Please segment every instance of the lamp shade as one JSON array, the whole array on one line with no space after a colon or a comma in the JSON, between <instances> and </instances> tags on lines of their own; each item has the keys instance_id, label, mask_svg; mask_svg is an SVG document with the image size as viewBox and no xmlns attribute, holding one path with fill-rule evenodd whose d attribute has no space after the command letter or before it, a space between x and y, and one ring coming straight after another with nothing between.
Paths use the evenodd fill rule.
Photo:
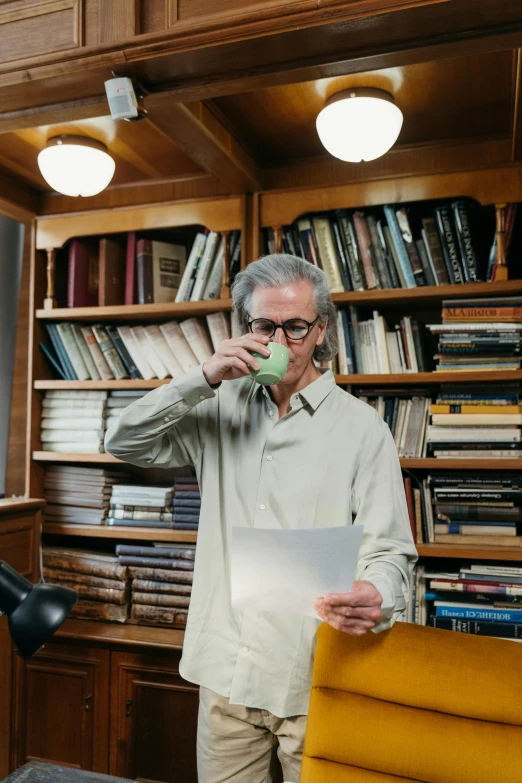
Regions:
<instances>
[{"instance_id":1,"label":"lamp shade","mask_svg":"<svg viewBox=\"0 0 522 783\"><path fill-rule=\"evenodd\" d=\"M355 88L342 91L330 97L324 108L317 117L316 126L320 140L329 153L343 161L356 162L373 160L385 154L394 144L402 127L403 117L401 110L395 105L393 97L385 91L368 88Z\"/></svg>"},{"instance_id":2,"label":"lamp shade","mask_svg":"<svg viewBox=\"0 0 522 783\"><path fill-rule=\"evenodd\" d=\"M108 186L113 176L115 169L115 162L101 142L82 136L64 135L49 139L46 146L38 155L38 164L43 177L53 190L69 196L81 196L86 197L96 195Z\"/></svg>"},{"instance_id":3,"label":"lamp shade","mask_svg":"<svg viewBox=\"0 0 522 783\"><path fill-rule=\"evenodd\" d=\"M29 657L39 650L61 625L68 615L78 599L77 592L69 588L52 584L39 584L33 585L4 562L0 560L0 612L8 614L8 623L12 641L22 657Z\"/></svg>"}]
</instances>

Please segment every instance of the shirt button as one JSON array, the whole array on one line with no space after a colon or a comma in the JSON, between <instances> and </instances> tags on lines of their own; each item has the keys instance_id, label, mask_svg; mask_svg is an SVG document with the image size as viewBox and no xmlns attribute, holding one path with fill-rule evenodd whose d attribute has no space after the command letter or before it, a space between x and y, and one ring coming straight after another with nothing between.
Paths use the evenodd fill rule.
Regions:
<instances>
[{"instance_id":1,"label":"shirt button","mask_svg":"<svg viewBox=\"0 0 522 783\"><path fill-rule=\"evenodd\" d=\"M272 456L268 456L266 457L267 461L272 461L273 457L272 459Z\"/></svg>"},{"instance_id":2,"label":"shirt button","mask_svg":"<svg viewBox=\"0 0 522 783\"><path fill-rule=\"evenodd\" d=\"M169 418L168 417L164 417L164 422L168 422L169 420Z\"/></svg>"},{"instance_id":3,"label":"shirt button","mask_svg":"<svg viewBox=\"0 0 522 783\"><path fill-rule=\"evenodd\" d=\"M260 507L261 510L265 510L266 507L265 504L261 504Z\"/></svg>"},{"instance_id":4,"label":"shirt button","mask_svg":"<svg viewBox=\"0 0 522 783\"><path fill-rule=\"evenodd\" d=\"M205 398L205 396L204 395L200 395L199 398L200 400L204 400Z\"/></svg>"},{"instance_id":5,"label":"shirt button","mask_svg":"<svg viewBox=\"0 0 522 783\"><path fill-rule=\"evenodd\" d=\"M248 653L250 652L249 648L246 646L245 646L241 649L243 649L243 652Z\"/></svg>"}]
</instances>

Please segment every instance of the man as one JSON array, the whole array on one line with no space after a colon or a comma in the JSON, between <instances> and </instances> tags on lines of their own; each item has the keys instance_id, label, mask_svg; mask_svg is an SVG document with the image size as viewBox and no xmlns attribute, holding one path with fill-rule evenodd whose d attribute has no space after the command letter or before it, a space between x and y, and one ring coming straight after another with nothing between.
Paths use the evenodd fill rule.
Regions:
<instances>
[{"instance_id":1,"label":"man","mask_svg":"<svg viewBox=\"0 0 522 783\"><path fill-rule=\"evenodd\" d=\"M194 466L203 492L194 582L180 671L184 678L201 685L198 730L198 773L200 783L263 783L269 779L270 752L276 742L285 780L298 782L311 681L315 633L319 622L310 617L232 609L230 598L229 542L233 525L294 529L351 525L365 525L355 581L343 595L319 596L314 607L321 618L343 632L357 634L388 629L406 606L409 576L417 557L410 530L398 456L390 430L373 408L337 387L331 371L321 373L314 362L328 360L337 352L336 314L323 272L305 261L288 255L270 255L252 264L237 276L231 293L244 336L226 340L204 365L157 389L125 409L105 439L108 452L140 466ZM259 366L251 352L268 355L268 341L284 343L290 351L289 369L279 384L263 388L248 376Z\"/></svg>"}]
</instances>

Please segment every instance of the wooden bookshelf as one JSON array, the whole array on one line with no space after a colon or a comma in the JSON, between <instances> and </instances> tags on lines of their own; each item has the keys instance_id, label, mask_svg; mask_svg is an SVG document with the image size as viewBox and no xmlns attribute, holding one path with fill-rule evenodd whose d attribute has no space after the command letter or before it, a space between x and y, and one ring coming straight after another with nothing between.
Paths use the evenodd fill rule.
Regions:
<instances>
[{"instance_id":1,"label":"wooden bookshelf","mask_svg":"<svg viewBox=\"0 0 522 783\"><path fill-rule=\"evenodd\" d=\"M164 648L168 650L174 649L181 650L184 637L184 631L176 628L144 626L124 623L113 623L82 619L70 618L65 621L55 635L63 640L79 641L90 643L102 643L114 645L122 645L133 647Z\"/></svg>"},{"instance_id":2,"label":"wooden bookshelf","mask_svg":"<svg viewBox=\"0 0 522 783\"><path fill-rule=\"evenodd\" d=\"M32 455L32 459L37 462L64 462L79 463L77 462L100 464L111 463L126 464L122 461L108 453L79 454L60 452L38 451L34 451Z\"/></svg>"},{"instance_id":3,"label":"wooden bookshelf","mask_svg":"<svg viewBox=\"0 0 522 783\"><path fill-rule=\"evenodd\" d=\"M447 371L415 373L383 374L362 374L336 375L336 382L341 385L368 386L402 386L437 385L444 382L490 382L522 379L522 370L505 370L499 371L493 370L491 371Z\"/></svg>"},{"instance_id":4,"label":"wooden bookshelf","mask_svg":"<svg viewBox=\"0 0 522 783\"><path fill-rule=\"evenodd\" d=\"M96 380L76 381L54 380L38 380L34 382L33 388L37 390L120 390L124 389L129 390L150 390L171 382L172 378L169 377L164 379L136 380L129 379L117 380Z\"/></svg>"},{"instance_id":5,"label":"wooden bookshelf","mask_svg":"<svg viewBox=\"0 0 522 783\"><path fill-rule=\"evenodd\" d=\"M332 299L338 305L350 304L363 306L368 305L384 305L388 304L410 306L441 303L443 299L486 296L515 295L522 293L522 279L505 281L478 283L469 283L457 285L423 286L413 288L385 289L346 292L333 294Z\"/></svg>"},{"instance_id":6,"label":"wooden bookshelf","mask_svg":"<svg viewBox=\"0 0 522 783\"><path fill-rule=\"evenodd\" d=\"M42 527L42 533L76 536L87 536L93 538L138 540L145 541L160 541L172 543L197 543L197 531L187 530L172 530L160 528L102 525L94 525L51 522L45 522Z\"/></svg>"},{"instance_id":7,"label":"wooden bookshelf","mask_svg":"<svg viewBox=\"0 0 522 783\"><path fill-rule=\"evenodd\" d=\"M196 301L195 302L134 305L124 305L66 308L38 309L35 317L40 320L58 321L63 320L69 321L76 320L95 322L100 321L113 321L138 322L148 320L175 319L185 317L203 316L218 311L231 311L232 303L230 299Z\"/></svg>"},{"instance_id":8,"label":"wooden bookshelf","mask_svg":"<svg viewBox=\"0 0 522 783\"><path fill-rule=\"evenodd\" d=\"M485 560L522 561L522 547L506 547L455 545L443 544L419 544L416 546L419 556L424 557L446 558L466 560L472 560L476 559Z\"/></svg>"}]
</instances>

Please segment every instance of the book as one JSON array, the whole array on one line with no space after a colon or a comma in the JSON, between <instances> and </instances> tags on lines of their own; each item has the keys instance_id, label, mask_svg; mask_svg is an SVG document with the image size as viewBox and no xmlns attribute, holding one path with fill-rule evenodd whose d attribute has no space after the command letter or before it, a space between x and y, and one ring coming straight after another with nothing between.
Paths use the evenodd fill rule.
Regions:
<instances>
[{"instance_id":1,"label":"book","mask_svg":"<svg viewBox=\"0 0 522 783\"><path fill-rule=\"evenodd\" d=\"M181 595L190 596L193 587L189 584L180 584L136 578L132 580L132 589L137 592L170 594L173 595Z\"/></svg>"},{"instance_id":2,"label":"book","mask_svg":"<svg viewBox=\"0 0 522 783\"><path fill-rule=\"evenodd\" d=\"M67 377L58 357L51 344L45 343L40 343L39 346L42 352L49 362L57 374L60 379L67 380Z\"/></svg>"},{"instance_id":3,"label":"book","mask_svg":"<svg viewBox=\"0 0 522 783\"><path fill-rule=\"evenodd\" d=\"M138 341L131 327L127 326L117 326L117 331L120 338L127 351L138 371L143 379L148 380L154 377L154 372L147 358L147 352L143 351L143 346Z\"/></svg>"},{"instance_id":4,"label":"book","mask_svg":"<svg viewBox=\"0 0 522 783\"><path fill-rule=\"evenodd\" d=\"M137 238L135 230L127 232L126 254L125 277L125 305L131 305L137 303L136 278L136 250Z\"/></svg>"},{"instance_id":5,"label":"book","mask_svg":"<svg viewBox=\"0 0 522 783\"><path fill-rule=\"evenodd\" d=\"M395 211L397 222L408 257L413 275L417 286L425 286L427 283L417 249L413 237L406 208L403 207Z\"/></svg>"},{"instance_id":6,"label":"book","mask_svg":"<svg viewBox=\"0 0 522 783\"><path fill-rule=\"evenodd\" d=\"M200 297L201 300L216 299L220 299L224 275L225 249L225 240L220 236L218 243L204 289ZM237 247L238 243L236 241L234 251L231 255L229 265L229 284L231 284L233 279L239 270L240 252L240 248Z\"/></svg>"},{"instance_id":7,"label":"book","mask_svg":"<svg viewBox=\"0 0 522 783\"><path fill-rule=\"evenodd\" d=\"M224 340L230 339L231 336L229 320L224 312L218 312L206 315L207 325L214 351L218 350Z\"/></svg>"},{"instance_id":8,"label":"book","mask_svg":"<svg viewBox=\"0 0 522 783\"><path fill-rule=\"evenodd\" d=\"M368 289L373 289L382 287L374 271L371 252L371 240L365 215L360 211L355 211L352 217L363 268L366 284Z\"/></svg>"},{"instance_id":9,"label":"book","mask_svg":"<svg viewBox=\"0 0 522 783\"><path fill-rule=\"evenodd\" d=\"M196 357L198 363L201 364L210 359L214 352L208 333L202 322L197 318L190 318L180 322L180 328L189 346Z\"/></svg>"},{"instance_id":10,"label":"book","mask_svg":"<svg viewBox=\"0 0 522 783\"><path fill-rule=\"evenodd\" d=\"M192 584L193 580L193 570L187 570L182 571L178 570L170 570L159 567L148 567L130 566L128 570L130 575L134 579L143 579L160 582L180 584Z\"/></svg>"},{"instance_id":11,"label":"book","mask_svg":"<svg viewBox=\"0 0 522 783\"><path fill-rule=\"evenodd\" d=\"M118 327L111 325L107 325L106 328L107 333L118 353L125 368L132 379L142 379L142 376L135 362L121 337Z\"/></svg>"},{"instance_id":12,"label":"book","mask_svg":"<svg viewBox=\"0 0 522 783\"><path fill-rule=\"evenodd\" d=\"M87 370L92 380L100 380L101 376L91 354L91 352L87 343L81 327L79 324L73 323L71 325L72 332Z\"/></svg>"},{"instance_id":13,"label":"book","mask_svg":"<svg viewBox=\"0 0 522 783\"><path fill-rule=\"evenodd\" d=\"M182 545L172 546L153 546L131 545L117 544L115 551L117 556L122 555L144 557L156 557L160 560L164 558L171 559L174 553L176 557L190 561L195 561L195 548L186 548Z\"/></svg>"},{"instance_id":14,"label":"book","mask_svg":"<svg viewBox=\"0 0 522 783\"><path fill-rule=\"evenodd\" d=\"M371 252L372 260L374 261L381 287L389 289L393 287L391 276L385 262L385 256L379 236L376 219L374 215L368 214L366 219L371 241Z\"/></svg>"},{"instance_id":15,"label":"book","mask_svg":"<svg viewBox=\"0 0 522 783\"><path fill-rule=\"evenodd\" d=\"M188 608L190 603L190 596L157 592L155 593L151 593L138 591L134 588L132 592L132 605L143 605L169 607Z\"/></svg>"},{"instance_id":16,"label":"book","mask_svg":"<svg viewBox=\"0 0 522 783\"><path fill-rule=\"evenodd\" d=\"M125 303L125 295L126 250L123 245L115 239L107 238L102 238L99 242L99 279L98 306L120 305Z\"/></svg>"},{"instance_id":17,"label":"book","mask_svg":"<svg viewBox=\"0 0 522 783\"><path fill-rule=\"evenodd\" d=\"M184 270L175 299L175 302L189 301L191 295L199 264L202 258L207 238L208 230L204 233L198 233L195 238L187 261Z\"/></svg>"},{"instance_id":18,"label":"book","mask_svg":"<svg viewBox=\"0 0 522 783\"><path fill-rule=\"evenodd\" d=\"M341 240L343 243L348 264L349 272L352 283L353 290L357 291L361 291L365 289L365 281L364 274L352 218L347 210L340 209L335 211L335 215L339 226Z\"/></svg>"},{"instance_id":19,"label":"book","mask_svg":"<svg viewBox=\"0 0 522 783\"><path fill-rule=\"evenodd\" d=\"M392 205L385 205L383 208L393 244L406 286L410 288L418 286L411 266L408 254L405 247L395 211Z\"/></svg>"},{"instance_id":20,"label":"book","mask_svg":"<svg viewBox=\"0 0 522 783\"><path fill-rule=\"evenodd\" d=\"M67 307L89 307L98 305L98 241L87 238L72 239L68 248L67 293Z\"/></svg>"},{"instance_id":21,"label":"book","mask_svg":"<svg viewBox=\"0 0 522 783\"><path fill-rule=\"evenodd\" d=\"M136 341L141 356L146 357L149 364L155 377L159 379L163 379L169 376L169 372L165 366L158 352L154 348L154 342L148 336L145 327L138 325L131 327L131 331Z\"/></svg>"},{"instance_id":22,"label":"book","mask_svg":"<svg viewBox=\"0 0 522 783\"><path fill-rule=\"evenodd\" d=\"M429 622L432 627L465 633L509 639L522 639L522 623L510 623L491 621L466 620L458 618L431 616Z\"/></svg>"},{"instance_id":23,"label":"book","mask_svg":"<svg viewBox=\"0 0 522 783\"><path fill-rule=\"evenodd\" d=\"M176 357L172 351L158 325L153 324L143 327L146 337L149 342L151 352L157 356L162 365L166 368L168 374L173 378L177 378L184 374L184 370Z\"/></svg>"},{"instance_id":24,"label":"book","mask_svg":"<svg viewBox=\"0 0 522 783\"><path fill-rule=\"evenodd\" d=\"M454 227L451 215L450 208L446 205L442 205L434 209L434 215L440 239L444 257L450 283L455 284L463 283L464 279Z\"/></svg>"},{"instance_id":25,"label":"book","mask_svg":"<svg viewBox=\"0 0 522 783\"><path fill-rule=\"evenodd\" d=\"M157 303L174 302L183 276L186 260L186 248L182 245L151 240L152 264L153 302Z\"/></svg>"},{"instance_id":26,"label":"book","mask_svg":"<svg viewBox=\"0 0 522 783\"><path fill-rule=\"evenodd\" d=\"M172 321L165 324L161 324L159 328L172 352L185 372L198 366L199 363L178 322Z\"/></svg>"},{"instance_id":27,"label":"book","mask_svg":"<svg viewBox=\"0 0 522 783\"><path fill-rule=\"evenodd\" d=\"M326 276L330 293L344 292L344 288L342 280L331 229L330 223L327 217L317 216L312 219L312 223L320 256L322 268Z\"/></svg>"},{"instance_id":28,"label":"book","mask_svg":"<svg viewBox=\"0 0 522 783\"><path fill-rule=\"evenodd\" d=\"M80 327L86 344L94 364L102 380L109 380L115 378L100 347L91 327L87 326Z\"/></svg>"},{"instance_id":29,"label":"book","mask_svg":"<svg viewBox=\"0 0 522 783\"><path fill-rule=\"evenodd\" d=\"M218 248L220 236L217 232L210 231L207 236L204 250L199 263L190 294L190 301L198 301L202 298L212 267L214 258Z\"/></svg>"},{"instance_id":30,"label":"book","mask_svg":"<svg viewBox=\"0 0 522 783\"><path fill-rule=\"evenodd\" d=\"M95 324L91 327L95 338L114 377L117 380L130 377L124 366L117 351L112 342L105 327L100 324Z\"/></svg>"},{"instance_id":31,"label":"book","mask_svg":"<svg viewBox=\"0 0 522 783\"><path fill-rule=\"evenodd\" d=\"M127 577L127 568L119 563L116 557L89 551L59 547L51 547L43 546L42 552L43 565L49 567L69 572L88 574L97 576L121 579Z\"/></svg>"},{"instance_id":32,"label":"book","mask_svg":"<svg viewBox=\"0 0 522 783\"><path fill-rule=\"evenodd\" d=\"M62 344L64 350L73 369L75 375L78 380L86 380L90 379L90 375L88 371L81 353L79 349L70 323L66 322L60 322L56 324L56 329Z\"/></svg>"},{"instance_id":33,"label":"book","mask_svg":"<svg viewBox=\"0 0 522 783\"><path fill-rule=\"evenodd\" d=\"M182 608L171 608L134 604L131 608L131 621L135 621L139 624L164 625L184 627L186 624L187 610Z\"/></svg>"},{"instance_id":34,"label":"book","mask_svg":"<svg viewBox=\"0 0 522 783\"><path fill-rule=\"evenodd\" d=\"M427 217L422 219L422 235L428 257L429 262L438 285L450 283L445 263L444 257L434 217Z\"/></svg>"},{"instance_id":35,"label":"book","mask_svg":"<svg viewBox=\"0 0 522 783\"><path fill-rule=\"evenodd\" d=\"M98 620L104 620L114 622L125 622L129 614L129 604L118 605L80 598L71 611L70 616L80 618Z\"/></svg>"},{"instance_id":36,"label":"book","mask_svg":"<svg viewBox=\"0 0 522 783\"><path fill-rule=\"evenodd\" d=\"M487 620L501 622L522 623L522 609L504 608L489 606L485 604L481 606L470 606L464 603L460 604L456 603L447 603L434 601L436 617L460 617L464 619L477 620Z\"/></svg>"}]
</instances>

